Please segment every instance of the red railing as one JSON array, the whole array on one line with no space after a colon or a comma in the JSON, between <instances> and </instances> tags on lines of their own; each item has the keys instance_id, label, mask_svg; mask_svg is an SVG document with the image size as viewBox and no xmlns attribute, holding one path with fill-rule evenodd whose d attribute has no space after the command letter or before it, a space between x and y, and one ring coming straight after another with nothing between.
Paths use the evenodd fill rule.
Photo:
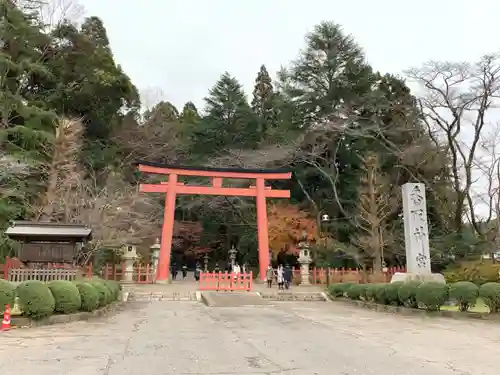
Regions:
<instances>
[{"instance_id":1,"label":"red railing","mask_svg":"<svg viewBox=\"0 0 500 375\"><path fill-rule=\"evenodd\" d=\"M153 268L148 264L138 264L134 266L132 274L132 281L135 283L144 284L153 283L155 280L155 276L153 272ZM123 263L121 264L107 264L102 268L101 275L102 279L108 280L123 281L125 274L125 264Z\"/></svg>"},{"instance_id":2,"label":"red railing","mask_svg":"<svg viewBox=\"0 0 500 375\"><path fill-rule=\"evenodd\" d=\"M339 268L341 269L333 268L314 268L309 271L310 282L314 284L323 284L345 282L362 283L375 282L389 282L391 278L395 273L400 272L404 273L407 270L403 267L392 267L387 269L387 272L377 273L371 271L367 272L359 269ZM294 279L301 279L300 269L294 269L293 272Z\"/></svg>"},{"instance_id":3,"label":"red railing","mask_svg":"<svg viewBox=\"0 0 500 375\"><path fill-rule=\"evenodd\" d=\"M251 291L253 278L252 272L247 273L243 273L213 272L200 272L200 284L199 289L209 291Z\"/></svg>"}]
</instances>

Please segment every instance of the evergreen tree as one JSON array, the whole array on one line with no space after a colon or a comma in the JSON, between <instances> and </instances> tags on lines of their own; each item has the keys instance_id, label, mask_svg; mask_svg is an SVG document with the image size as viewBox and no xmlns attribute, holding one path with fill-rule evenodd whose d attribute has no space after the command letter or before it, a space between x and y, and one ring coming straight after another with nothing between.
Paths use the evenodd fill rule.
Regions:
<instances>
[{"instance_id":1,"label":"evergreen tree","mask_svg":"<svg viewBox=\"0 0 500 375\"><path fill-rule=\"evenodd\" d=\"M207 115L205 119L207 129L211 130L212 135L218 139L216 144L223 145L241 145L245 139L244 133L247 128L250 115L250 109L242 86L236 78L232 77L229 73L225 72L213 88L209 91L209 95L205 98Z\"/></svg>"},{"instance_id":2,"label":"evergreen tree","mask_svg":"<svg viewBox=\"0 0 500 375\"><path fill-rule=\"evenodd\" d=\"M1 1L0 6L0 144L0 150L9 150L14 153L27 151L37 158L45 156L40 153L43 144L47 145L55 130L53 122L55 116L47 107L46 103L33 100L29 95L29 90L37 90L36 85L31 85L30 78L36 75L48 78L51 77L50 71L44 62L42 52L50 40L41 30L38 24L28 15L24 13L11 2Z\"/></svg>"},{"instance_id":3,"label":"evergreen tree","mask_svg":"<svg viewBox=\"0 0 500 375\"><path fill-rule=\"evenodd\" d=\"M269 128L275 127L276 121L276 115L274 105L275 94L274 91L271 78L264 64L262 65L257 75L253 92L253 99L251 105L252 109L257 116L259 124L259 129L260 137L265 138Z\"/></svg>"},{"instance_id":4,"label":"evergreen tree","mask_svg":"<svg viewBox=\"0 0 500 375\"><path fill-rule=\"evenodd\" d=\"M306 126L310 123L337 112L341 105L352 101L370 89L371 68L365 62L363 52L350 35L345 35L339 25L331 22L323 22L315 27L314 31L306 36L306 47L288 69L280 72L280 78L286 94L295 103L302 114L302 121L301 126Z\"/></svg>"},{"instance_id":5,"label":"evergreen tree","mask_svg":"<svg viewBox=\"0 0 500 375\"><path fill-rule=\"evenodd\" d=\"M103 23L100 18L94 16L86 19L82 25L81 28L82 33L87 36L88 39L93 42L96 46L109 49L109 41L106 30Z\"/></svg>"},{"instance_id":6,"label":"evergreen tree","mask_svg":"<svg viewBox=\"0 0 500 375\"><path fill-rule=\"evenodd\" d=\"M145 111L144 116L144 121L152 121L157 123L168 122L173 122L178 120L179 116L178 110L172 103L168 102L161 101L154 106L154 107L149 110Z\"/></svg>"},{"instance_id":7,"label":"evergreen tree","mask_svg":"<svg viewBox=\"0 0 500 375\"><path fill-rule=\"evenodd\" d=\"M181 113L179 117L182 123L189 124L195 124L200 120L200 116L196 107L194 103L190 101L186 103L185 104Z\"/></svg>"}]
</instances>

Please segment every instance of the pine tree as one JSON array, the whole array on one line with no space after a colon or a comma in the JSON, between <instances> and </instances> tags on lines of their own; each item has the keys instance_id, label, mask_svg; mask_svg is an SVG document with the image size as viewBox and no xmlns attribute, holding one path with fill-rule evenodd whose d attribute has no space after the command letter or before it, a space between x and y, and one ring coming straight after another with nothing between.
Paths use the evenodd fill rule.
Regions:
<instances>
[{"instance_id":1,"label":"pine tree","mask_svg":"<svg viewBox=\"0 0 500 375\"><path fill-rule=\"evenodd\" d=\"M306 47L288 70L283 70L280 74L281 83L287 96L296 104L303 116L303 125L307 125L324 117L336 113L341 105L349 102L370 90L372 74L371 68L365 62L363 52L350 35L345 35L339 25L331 22L323 22L315 27L314 31L306 36Z\"/></svg>"},{"instance_id":2,"label":"pine tree","mask_svg":"<svg viewBox=\"0 0 500 375\"><path fill-rule=\"evenodd\" d=\"M168 122L172 122L178 120L179 116L179 113L177 109L172 103L168 102L161 101L154 106L154 107L149 110L145 111L144 116L144 121L152 121L157 123Z\"/></svg>"},{"instance_id":3,"label":"pine tree","mask_svg":"<svg viewBox=\"0 0 500 375\"><path fill-rule=\"evenodd\" d=\"M51 40L42 32L40 27L31 16L24 13L11 2L1 1L0 6L0 78L0 130L0 149L13 146L19 151L28 150L38 154L41 148L41 144L47 144L56 129L53 124L54 114L46 109L46 105L32 100L29 91L38 89L29 79L35 75L49 77L50 73L47 66L43 63L42 52Z\"/></svg>"},{"instance_id":4,"label":"pine tree","mask_svg":"<svg viewBox=\"0 0 500 375\"><path fill-rule=\"evenodd\" d=\"M205 98L207 117L206 119L211 129L219 133L217 136L219 139L224 138L224 144L243 142L242 133L247 126L250 113L250 109L242 86L236 78L232 77L229 73L225 72L216 84L209 92L209 96Z\"/></svg>"},{"instance_id":5,"label":"pine tree","mask_svg":"<svg viewBox=\"0 0 500 375\"><path fill-rule=\"evenodd\" d=\"M194 103L190 101L186 103L185 104L179 117L180 121L185 124L195 124L200 120L200 116L196 107Z\"/></svg>"},{"instance_id":6,"label":"pine tree","mask_svg":"<svg viewBox=\"0 0 500 375\"><path fill-rule=\"evenodd\" d=\"M274 107L274 97L275 95L271 78L264 64L262 65L256 79L253 94L253 99L251 105L252 109L258 118L259 124L259 132L261 137L265 138L269 128L276 126L276 115Z\"/></svg>"}]
</instances>

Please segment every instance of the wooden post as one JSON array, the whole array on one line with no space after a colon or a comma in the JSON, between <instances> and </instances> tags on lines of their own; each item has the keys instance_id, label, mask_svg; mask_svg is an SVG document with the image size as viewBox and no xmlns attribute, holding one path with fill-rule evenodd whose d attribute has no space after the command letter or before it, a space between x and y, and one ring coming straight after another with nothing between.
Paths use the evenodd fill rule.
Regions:
<instances>
[{"instance_id":1,"label":"wooden post","mask_svg":"<svg viewBox=\"0 0 500 375\"><path fill-rule=\"evenodd\" d=\"M164 214L164 218L162 230L161 242L159 255L159 259L157 275L157 282L162 283L168 282L170 267L170 261L173 230L176 197L177 175L173 173L169 175L168 182L168 186L166 196Z\"/></svg>"},{"instance_id":2,"label":"wooden post","mask_svg":"<svg viewBox=\"0 0 500 375\"><path fill-rule=\"evenodd\" d=\"M265 192L265 180L262 178L256 178L256 188L257 194L256 199L258 234L259 269L260 273L260 281L266 281L266 272L269 265L269 250L268 227L267 212Z\"/></svg>"}]
</instances>

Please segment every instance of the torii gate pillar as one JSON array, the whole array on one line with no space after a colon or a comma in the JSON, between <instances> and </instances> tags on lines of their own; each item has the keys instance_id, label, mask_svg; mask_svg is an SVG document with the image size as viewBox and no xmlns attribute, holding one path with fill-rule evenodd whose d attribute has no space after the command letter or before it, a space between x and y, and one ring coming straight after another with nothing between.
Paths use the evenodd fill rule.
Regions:
<instances>
[{"instance_id":1,"label":"torii gate pillar","mask_svg":"<svg viewBox=\"0 0 500 375\"><path fill-rule=\"evenodd\" d=\"M269 251L268 228L266 198L290 198L290 190L273 190L265 185L266 180L291 179L291 172L280 170L247 170L228 168L199 168L172 166L146 162L137 162L139 171L149 173L168 175L168 181L160 184L140 184L140 192L161 193L166 193L165 206L156 282L168 282L169 274L175 210L176 195L181 194L216 195L229 196L244 196L256 198L258 234L258 243L260 279L264 281L266 277L266 270L269 264ZM189 176L212 177L212 186L188 186L178 181L179 176ZM255 180L255 185L247 188L231 188L223 187L223 179L232 179L246 179Z\"/></svg>"}]
</instances>

